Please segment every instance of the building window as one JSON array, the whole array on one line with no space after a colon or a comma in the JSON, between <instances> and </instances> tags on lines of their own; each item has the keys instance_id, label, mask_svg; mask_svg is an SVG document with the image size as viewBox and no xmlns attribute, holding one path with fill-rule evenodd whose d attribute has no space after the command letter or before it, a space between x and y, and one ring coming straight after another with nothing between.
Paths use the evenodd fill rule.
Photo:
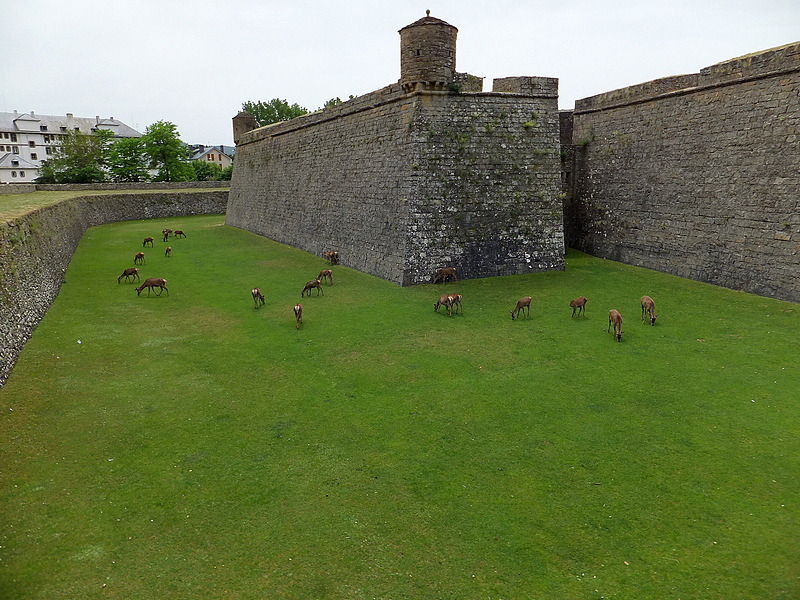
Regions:
<instances>
[{"instance_id":1,"label":"building window","mask_svg":"<svg viewBox=\"0 0 800 600\"><path fill-rule=\"evenodd\" d=\"M10 138L9 137L9 133L3 133L3 137L6 139Z\"/></svg>"},{"instance_id":2,"label":"building window","mask_svg":"<svg viewBox=\"0 0 800 600\"><path fill-rule=\"evenodd\" d=\"M50 155L51 153L51 147L47 146L49 147L45 147L45 151L47 155Z\"/></svg>"},{"instance_id":3,"label":"building window","mask_svg":"<svg viewBox=\"0 0 800 600\"><path fill-rule=\"evenodd\" d=\"M12 142L16 142L17 140L17 136L15 133L11 133L10 136L11 136L10 138Z\"/></svg>"},{"instance_id":4,"label":"building window","mask_svg":"<svg viewBox=\"0 0 800 600\"><path fill-rule=\"evenodd\" d=\"M17 146L13 146L12 149L13 154L19 154L19 147Z\"/></svg>"},{"instance_id":5,"label":"building window","mask_svg":"<svg viewBox=\"0 0 800 600\"><path fill-rule=\"evenodd\" d=\"M29 142L29 147L34 148L36 147L36 142L32 140L30 141Z\"/></svg>"},{"instance_id":6,"label":"building window","mask_svg":"<svg viewBox=\"0 0 800 600\"><path fill-rule=\"evenodd\" d=\"M11 163L12 167L18 167L19 165L19 161L17 160L12 160Z\"/></svg>"},{"instance_id":7,"label":"building window","mask_svg":"<svg viewBox=\"0 0 800 600\"><path fill-rule=\"evenodd\" d=\"M20 177L24 178L25 176L25 171L20 171Z\"/></svg>"},{"instance_id":8,"label":"building window","mask_svg":"<svg viewBox=\"0 0 800 600\"><path fill-rule=\"evenodd\" d=\"M214 154L210 154L206 156L208 161L215 161Z\"/></svg>"},{"instance_id":9,"label":"building window","mask_svg":"<svg viewBox=\"0 0 800 600\"><path fill-rule=\"evenodd\" d=\"M12 171L11 174L12 177L17 177L17 173L16 171Z\"/></svg>"},{"instance_id":10,"label":"building window","mask_svg":"<svg viewBox=\"0 0 800 600\"><path fill-rule=\"evenodd\" d=\"M47 125L40 125L40 131L47 131L48 129Z\"/></svg>"},{"instance_id":11,"label":"building window","mask_svg":"<svg viewBox=\"0 0 800 600\"><path fill-rule=\"evenodd\" d=\"M31 160L38 160L38 156L37 153L31 153Z\"/></svg>"}]
</instances>

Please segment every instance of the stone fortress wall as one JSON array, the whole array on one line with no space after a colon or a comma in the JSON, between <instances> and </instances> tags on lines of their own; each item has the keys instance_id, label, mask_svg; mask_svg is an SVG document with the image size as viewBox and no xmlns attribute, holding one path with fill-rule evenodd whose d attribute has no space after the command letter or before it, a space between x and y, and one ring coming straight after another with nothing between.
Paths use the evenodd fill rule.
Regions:
<instances>
[{"instance_id":1,"label":"stone fortress wall","mask_svg":"<svg viewBox=\"0 0 800 600\"><path fill-rule=\"evenodd\" d=\"M454 266L462 279L563 268L563 234L560 183L557 79L524 77L495 80L493 92L481 93L482 79L455 72L455 27L428 16L401 30L401 78L396 84L326 109L285 122L249 131L245 114L233 119L237 154L226 219L227 224L243 228L315 254L336 249L346 265L403 285L427 282L438 268Z\"/></svg>"},{"instance_id":2,"label":"stone fortress wall","mask_svg":"<svg viewBox=\"0 0 800 600\"><path fill-rule=\"evenodd\" d=\"M0 388L4 384L24 345L58 293L71 258L84 232L90 227L111 222L201 214L221 214L225 212L228 190L198 191L170 191L129 194L110 194L74 198L33 211L21 217L0 223Z\"/></svg>"},{"instance_id":3,"label":"stone fortress wall","mask_svg":"<svg viewBox=\"0 0 800 600\"><path fill-rule=\"evenodd\" d=\"M567 244L593 255L766 296L800 302L800 42L713 65L694 74L666 78L580 100L572 115L572 147L565 146L564 157L574 155L574 162L567 160L565 172L570 172L565 213ZM562 121L569 127L569 116Z\"/></svg>"}]
</instances>

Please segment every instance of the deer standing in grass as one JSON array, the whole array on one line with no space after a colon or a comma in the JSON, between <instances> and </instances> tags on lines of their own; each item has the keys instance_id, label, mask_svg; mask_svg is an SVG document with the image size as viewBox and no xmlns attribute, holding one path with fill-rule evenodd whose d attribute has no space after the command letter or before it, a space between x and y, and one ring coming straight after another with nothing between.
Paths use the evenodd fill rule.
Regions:
<instances>
[{"instance_id":1,"label":"deer standing in grass","mask_svg":"<svg viewBox=\"0 0 800 600\"><path fill-rule=\"evenodd\" d=\"M171 257L171 253L172 249L171 246L167 246L165 249L165 257Z\"/></svg>"},{"instance_id":2,"label":"deer standing in grass","mask_svg":"<svg viewBox=\"0 0 800 600\"><path fill-rule=\"evenodd\" d=\"M449 294L449 296L453 310L456 313L460 311L463 316L463 309L462 302L463 296L460 294Z\"/></svg>"},{"instance_id":3,"label":"deer standing in grass","mask_svg":"<svg viewBox=\"0 0 800 600\"><path fill-rule=\"evenodd\" d=\"M154 239L153 237L145 237L143 240L143 247L145 247L149 244L152 248L153 247Z\"/></svg>"},{"instance_id":4,"label":"deer standing in grass","mask_svg":"<svg viewBox=\"0 0 800 600\"><path fill-rule=\"evenodd\" d=\"M514 320L518 316L521 310L524 315L525 313L527 308L527 313L526 318L529 317L530 305L532 299L529 295L518 300L514 309L510 311L512 320Z\"/></svg>"},{"instance_id":5,"label":"deer standing in grass","mask_svg":"<svg viewBox=\"0 0 800 600\"><path fill-rule=\"evenodd\" d=\"M327 279L330 285L332 285L333 284L332 279L332 270L328 269L325 269L321 271L317 277L317 279L321 281L325 281Z\"/></svg>"},{"instance_id":6,"label":"deer standing in grass","mask_svg":"<svg viewBox=\"0 0 800 600\"><path fill-rule=\"evenodd\" d=\"M448 281L458 281L456 272L456 268L449 267L447 268L443 268L436 272L432 279L432 283L445 283Z\"/></svg>"},{"instance_id":7,"label":"deer standing in grass","mask_svg":"<svg viewBox=\"0 0 800 600\"><path fill-rule=\"evenodd\" d=\"M646 295L641 297L642 317L642 323L644 323L646 314L649 315L651 325L655 324L657 316L655 314L655 304L652 298Z\"/></svg>"},{"instance_id":8,"label":"deer standing in grass","mask_svg":"<svg viewBox=\"0 0 800 600\"><path fill-rule=\"evenodd\" d=\"M135 254L134 260L134 264L146 264L145 257L145 253L143 252L139 252Z\"/></svg>"},{"instance_id":9,"label":"deer standing in grass","mask_svg":"<svg viewBox=\"0 0 800 600\"><path fill-rule=\"evenodd\" d=\"M168 295L170 294L166 285L166 279L160 278L147 278L140 286L136 288L137 294L139 296L143 289L147 288L149 298L151 289L159 288L159 292L156 294L160 296L163 291L166 290Z\"/></svg>"},{"instance_id":10,"label":"deer standing in grass","mask_svg":"<svg viewBox=\"0 0 800 600\"><path fill-rule=\"evenodd\" d=\"M452 300L450 295L446 294L440 296L438 300L434 305L434 310L438 313L440 307L442 306L446 307L448 316L452 316L452 311L453 305Z\"/></svg>"},{"instance_id":11,"label":"deer standing in grass","mask_svg":"<svg viewBox=\"0 0 800 600\"><path fill-rule=\"evenodd\" d=\"M138 273L139 269L134 267L124 269L123 273L118 277L118 283L120 283L123 276L126 280L126 283L131 277L134 281L136 280L140 280Z\"/></svg>"},{"instance_id":12,"label":"deer standing in grass","mask_svg":"<svg viewBox=\"0 0 800 600\"><path fill-rule=\"evenodd\" d=\"M585 312L585 307L587 300L586 298L581 296L572 300L569 305L573 310L572 317L576 317L576 311L578 315Z\"/></svg>"},{"instance_id":13,"label":"deer standing in grass","mask_svg":"<svg viewBox=\"0 0 800 600\"><path fill-rule=\"evenodd\" d=\"M296 322L296 329L299 329L299 326L302 322L302 305L298 303L293 308L294 313Z\"/></svg>"},{"instance_id":14,"label":"deer standing in grass","mask_svg":"<svg viewBox=\"0 0 800 600\"><path fill-rule=\"evenodd\" d=\"M183 237L184 239L186 236L186 234L181 230L175 230L173 233L174 237L177 238Z\"/></svg>"},{"instance_id":15,"label":"deer standing in grass","mask_svg":"<svg viewBox=\"0 0 800 600\"><path fill-rule=\"evenodd\" d=\"M607 330L609 333L613 323L614 330L614 334L616 341L620 342L622 333L623 333L621 329L622 325L622 318L620 313L614 309L609 310L609 324Z\"/></svg>"},{"instance_id":16,"label":"deer standing in grass","mask_svg":"<svg viewBox=\"0 0 800 600\"><path fill-rule=\"evenodd\" d=\"M259 307L259 305L264 305L265 302L264 297L259 288L256 287L251 290L251 294L254 301L255 307L257 310Z\"/></svg>"},{"instance_id":17,"label":"deer standing in grass","mask_svg":"<svg viewBox=\"0 0 800 600\"><path fill-rule=\"evenodd\" d=\"M311 294L311 290L315 289L319 290L317 295L323 294L324 296L324 292L322 289L321 284L319 279L315 279L306 283L304 287L301 292L301 297L304 297L307 291L310 298Z\"/></svg>"},{"instance_id":18,"label":"deer standing in grass","mask_svg":"<svg viewBox=\"0 0 800 600\"><path fill-rule=\"evenodd\" d=\"M332 265L339 264L339 253L336 251L328 251L323 253L323 256L328 263Z\"/></svg>"}]
</instances>

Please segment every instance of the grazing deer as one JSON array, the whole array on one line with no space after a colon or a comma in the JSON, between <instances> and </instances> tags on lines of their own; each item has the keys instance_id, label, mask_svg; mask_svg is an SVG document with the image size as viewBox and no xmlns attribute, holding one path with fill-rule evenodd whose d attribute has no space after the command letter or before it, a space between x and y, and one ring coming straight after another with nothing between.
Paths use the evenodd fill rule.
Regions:
<instances>
[{"instance_id":1,"label":"grazing deer","mask_svg":"<svg viewBox=\"0 0 800 600\"><path fill-rule=\"evenodd\" d=\"M134 264L146 264L145 257L145 253L143 252L139 252L135 254L134 260Z\"/></svg>"},{"instance_id":2,"label":"grazing deer","mask_svg":"<svg viewBox=\"0 0 800 600\"><path fill-rule=\"evenodd\" d=\"M460 310L463 316L463 307L461 302L463 297L461 294L448 294L449 298L450 298L453 309L456 314Z\"/></svg>"},{"instance_id":3,"label":"grazing deer","mask_svg":"<svg viewBox=\"0 0 800 600\"><path fill-rule=\"evenodd\" d=\"M438 313L440 306L444 306L447 308L447 312L448 316L452 316L452 301L450 295L445 294L440 296L438 300L434 305L434 310Z\"/></svg>"},{"instance_id":4,"label":"grazing deer","mask_svg":"<svg viewBox=\"0 0 800 600\"><path fill-rule=\"evenodd\" d=\"M162 232L163 241L165 242L167 241L169 236L172 232L172 230L170 229L163 229Z\"/></svg>"},{"instance_id":5,"label":"grazing deer","mask_svg":"<svg viewBox=\"0 0 800 600\"><path fill-rule=\"evenodd\" d=\"M455 268L450 267L448 268L443 268L435 273L432 279L432 283L445 283L448 281L458 281L456 272Z\"/></svg>"},{"instance_id":6,"label":"grazing deer","mask_svg":"<svg viewBox=\"0 0 800 600\"><path fill-rule=\"evenodd\" d=\"M298 303L293 308L294 313L296 321L296 329L298 329L300 324L302 323L302 305Z\"/></svg>"},{"instance_id":7,"label":"grazing deer","mask_svg":"<svg viewBox=\"0 0 800 600\"><path fill-rule=\"evenodd\" d=\"M175 230L173 233L174 237L177 238L183 237L184 239L186 236L186 234L181 230Z\"/></svg>"},{"instance_id":8,"label":"grazing deer","mask_svg":"<svg viewBox=\"0 0 800 600\"><path fill-rule=\"evenodd\" d=\"M336 265L339 264L339 253L336 251L328 251L323 253L323 256L328 263L332 265Z\"/></svg>"},{"instance_id":9,"label":"grazing deer","mask_svg":"<svg viewBox=\"0 0 800 600\"><path fill-rule=\"evenodd\" d=\"M145 247L149 244L152 248L154 242L154 238L152 237L145 237L143 240L143 247Z\"/></svg>"},{"instance_id":10,"label":"grazing deer","mask_svg":"<svg viewBox=\"0 0 800 600\"><path fill-rule=\"evenodd\" d=\"M576 310L578 315L585 312L585 307L587 300L585 297L581 296L570 301L569 305L573 310L572 317L576 317Z\"/></svg>"},{"instance_id":11,"label":"grazing deer","mask_svg":"<svg viewBox=\"0 0 800 600\"><path fill-rule=\"evenodd\" d=\"M251 294L254 301L255 307L257 310L259 307L259 303L263 306L265 302L264 297L260 291L260 289L256 287L251 290Z\"/></svg>"},{"instance_id":12,"label":"grazing deer","mask_svg":"<svg viewBox=\"0 0 800 600\"><path fill-rule=\"evenodd\" d=\"M167 246L165 249L165 257L171 257L171 253L172 249L171 246Z\"/></svg>"},{"instance_id":13,"label":"grazing deer","mask_svg":"<svg viewBox=\"0 0 800 600\"><path fill-rule=\"evenodd\" d=\"M321 284L319 279L315 279L306 283L304 287L301 292L301 297L305 297L304 296L307 291L310 298L311 294L311 290L316 288L318 291L318 295L323 294L324 296L324 292L322 289Z\"/></svg>"},{"instance_id":14,"label":"grazing deer","mask_svg":"<svg viewBox=\"0 0 800 600\"><path fill-rule=\"evenodd\" d=\"M136 288L137 295L140 295L141 291L146 288L148 289L148 296L149 298L151 289L159 288L158 296L166 289L168 296L169 294L168 288L166 286L166 279L160 278L147 278L140 286Z\"/></svg>"},{"instance_id":15,"label":"grazing deer","mask_svg":"<svg viewBox=\"0 0 800 600\"><path fill-rule=\"evenodd\" d=\"M620 313L614 309L609 310L609 324L607 330L608 333L613 323L615 339L619 342L621 341L622 329L621 331L622 323L622 318Z\"/></svg>"},{"instance_id":16,"label":"grazing deer","mask_svg":"<svg viewBox=\"0 0 800 600\"><path fill-rule=\"evenodd\" d=\"M133 267L124 269L123 273L118 277L118 283L120 283L123 276L127 281L132 277L134 281L136 280L140 280L138 273L138 268Z\"/></svg>"},{"instance_id":17,"label":"grazing deer","mask_svg":"<svg viewBox=\"0 0 800 600\"><path fill-rule=\"evenodd\" d=\"M642 317L642 323L644 323L646 314L649 314L650 320L650 324L653 325L655 324L657 316L655 314L655 304L652 298L646 295L641 297Z\"/></svg>"},{"instance_id":18,"label":"grazing deer","mask_svg":"<svg viewBox=\"0 0 800 600\"><path fill-rule=\"evenodd\" d=\"M530 305L532 298L529 296L522 298L518 300L514 309L510 311L512 320L514 320L518 315L521 310L524 315L527 307L527 313L526 318L529 317Z\"/></svg>"},{"instance_id":19,"label":"grazing deer","mask_svg":"<svg viewBox=\"0 0 800 600\"><path fill-rule=\"evenodd\" d=\"M321 281L325 281L327 279L330 285L332 285L333 284L332 279L332 271L329 269L325 269L320 271L319 276L318 274L317 279Z\"/></svg>"}]
</instances>

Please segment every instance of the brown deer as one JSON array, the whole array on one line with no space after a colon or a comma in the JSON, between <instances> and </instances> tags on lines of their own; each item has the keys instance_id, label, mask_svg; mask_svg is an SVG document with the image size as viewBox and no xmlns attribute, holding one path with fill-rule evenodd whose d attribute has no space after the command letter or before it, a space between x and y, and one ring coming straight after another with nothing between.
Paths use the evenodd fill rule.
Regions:
<instances>
[{"instance_id":1,"label":"brown deer","mask_svg":"<svg viewBox=\"0 0 800 600\"><path fill-rule=\"evenodd\" d=\"M653 325L655 324L657 316L655 314L655 304L652 298L646 295L641 297L642 317L642 323L646 322L645 321L645 315L649 313L650 320L650 324Z\"/></svg>"},{"instance_id":2,"label":"brown deer","mask_svg":"<svg viewBox=\"0 0 800 600\"><path fill-rule=\"evenodd\" d=\"M339 253L336 251L327 251L323 253L323 256L328 263L332 265L336 265L339 264Z\"/></svg>"},{"instance_id":3,"label":"brown deer","mask_svg":"<svg viewBox=\"0 0 800 600\"><path fill-rule=\"evenodd\" d=\"M327 279L330 285L332 285L333 284L332 279L332 271L329 269L325 269L320 271L319 276L318 274L317 279L321 281L325 281Z\"/></svg>"},{"instance_id":4,"label":"brown deer","mask_svg":"<svg viewBox=\"0 0 800 600\"><path fill-rule=\"evenodd\" d=\"M154 238L152 237L145 237L143 240L143 247L145 247L149 244L152 248L154 242Z\"/></svg>"},{"instance_id":5,"label":"brown deer","mask_svg":"<svg viewBox=\"0 0 800 600\"><path fill-rule=\"evenodd\" d=\"M260 291L260 289L256 287L251 290L251 294L254 301L255 307L257 310L259 307L259 303L263 306L265 302L264 297Z\"/></svg>"},{"instance_id":6,"label":"brown deer","mask_svg":"<svg viewBox=\"0 0 800 600\"><path fill-rule=\"evenodd\" d=\"M460 311L463 315L463 311L462 300L463 296L460 294L448 294L449 298L450 298L453 309L456 313Z\"/></svg>"},{"instance_id":7,"label":"brown deer","mask_svg":"<svg viewBox=\"0 0 800 600\"><path fill-rule=\"evenodd\" d=\"M171 246L167 246L165 249L165 257L171 257L171 253L172 249Z\"/></svg>"},{"instance_id":8,"label":"brown deer","mask_svg":"<svg viewBox=\"0 0 800 600\"><path fill-rule=\"evenodd\" d=\"M529 296L522 298L518 300L514 309L510 311L512 320L514 320L519 314L521 310L524 315L527 308L527 313L526 318L529 317L530 305L532 298Z\"/></svg>"},{"instance_id":9,"label":"brown deer","mask_svg":"<svg viewBox=\"0 0 800 600\"><path fill-rule=\"evenodd\" d=\"M148 289L148 296L149 298L151 289L159 288L158 296L166 289L168 296L169 294L168 288L166 286L166 279L160 278L147 278L140 286L136 288L137 295L140 295L141 291L146 288Z\"/></svg>"},{"instance_id":10,"label":"brown deer","mask_svg":"<svg viewBox=\"0 0 800 600\"><path fill-rule=\"evenodd\" d=\"M573 310L572 317L576 317L576 311L579 316L583 312L585 315L585 307L587 300L585 297L581 296L570 301L569 305Z\"/></svg>"},{"instance_id":11,"label":"brown deer","mask_svg":"<svg viewBox=\"0 0 800 600\"><path fill-rule=\"evenodd\" d=\"M186 236L186 234L181 230L175 230L173 233L174 237L177 238L183 237L184 239Z\"/></svg>"},{"instance_id":12,"label":"brown deer","mask_svg":"<svg viewBox=\"0 0 800 600\"><path fill-rule=\"evenodd\" d=\"M135 254L134 260L134 264L146 264L145 257L145 253L143 252L139 252Z\"/></svg>"},{"instance_id":13,"label":"brown deer","mask_svg":"<svg viewBox=\"0 0 800 600\"><path fill-rule=\"evenodd\" d=\"M452 301L450 295L445 294L440 296L438 300L434 305L434 310L438 313L439 308L442 306L446 307L448 316L452 316Z\"/></svg>"},{"instance_id":14,"label":"brown deer","mask_svg":"<svg viewBox=\"0 0 800 600\"><path fill-rule=\"evenodd\" d=\"M136 280L140 280L138 273L139 269L134 267L124 269L123 273L118 277L118 283L120 283L123 276L126 280L126 283L131 277L134 281Z\"/></svg>"},{"instance_id":15,"label":"brown deer","mask_svg":"<svg viewBox=\"0 0 800 600\"><path fill-rule=\"evenodd\" d=\"M450 267L448 268L443 268L438 271L434 274L432 279L432 283L445 283L449 281L458 281L456 272L455 268Z\"/></svg>"},{"instance_id":16,"label":"brown deer","mask_svg":"<svg viewBox=\"0 0 800 600\"><path fill-rule=\"evenodd\" d=\"M163 242L165 242L167 241L169 236L172 232L172 230L170 229L164 229L163 231L162 229L162 234Z\"/></svg>"},{"instance_id":17,"label":"brown deer","mask_svg":"<svg viewBox=\"0 0 800 600\"><path fill-rule=\"evenodd\" d=\"M301 297L304 297L306 292L311 296L311 290L316 288L318 291L318 295L323 294L324 296L324 292L322 289L321 284L319 279L315 279L306 283L304 287L301 292Z\"/></svg>"},{"instance_id":18,"label":"brown deer","mask_svg":"<svg viewBox=\"0 0 800 600\"><path fill-rule=\"evenodd\" d=\"M299 326L302 322L302 305L298 303L293 308L294 313L296 321L296 329L299 329Z\"/></svg>"},{"instance_id":19,"label":"brown deer","mask_svg":"<svg viewBox=\"0 0 800 600\"><path fill-rule=\"evenodd\" d=\"M609 310L609 324L607 330L608 333L613 323L615 339L619 342L621 341L622 331L621 329L622 325L622 318L620 313L614 309Z\"/></svg>"}]
</instances>

